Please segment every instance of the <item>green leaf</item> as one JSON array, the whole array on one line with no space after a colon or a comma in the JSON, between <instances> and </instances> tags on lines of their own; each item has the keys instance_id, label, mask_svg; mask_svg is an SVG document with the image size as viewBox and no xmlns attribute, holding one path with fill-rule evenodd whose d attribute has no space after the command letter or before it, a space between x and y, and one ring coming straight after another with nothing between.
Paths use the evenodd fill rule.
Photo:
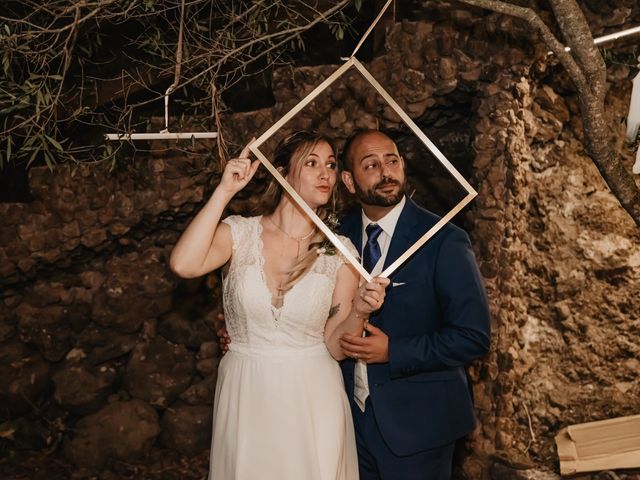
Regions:
<instances>
[{"instance_id":1,"label":"green leaf","mask_svg":"<svg viewBox=\"0 0 640 480\"><path fill-rule=\"evenodd\" d=\"M26 167L28 168L34 161L39 151L38 149L34 149L27 163Z\"/></svg>"},{"instance_id":2,"label":"green leaf","mask_svg":"<svg viewBox=\"0 0 640 480\"><path fill-rule=\"evenodd\" d=\"M31 131L27 133L27 138L23 145L23 149L29 149L31 148L38 137L34 135L33 136Z\"/></svg>"},{"instance_id":3,"label":"green leaf","mask_svg":"<svg viewBox=\"0 0 640 480\"><path fill-rule=\"evenodd\" d=\"M53 166L55 162L55 160L52 155L49 151L45 149L43 153L44 153L44 160L50 171L53 171Z\"/></svg>"},{"instance_id":4,"label":"green leaf","mask_svg":"<svg viewBox=\"0 0 640 480\"><path fill-rule=\"evenodd\" d=\"M54 138L50 136L45 134L46 139L48 140L50 144L54 146L54 148L60 152L63 152L64 150L61 144Z\"/></svg>"},{"instance_id":5,"label":"green leaf","mask_svg":"<svg viewBox=\"0 0 640 480\"><path fill-rule=\"evenodd\" d=\"M15 104L1 110L0 111L0 115L5 116L3 115L7 115L13 111L21 109L24 106L19 104Z\"/></svg>"},{"instance_id":6,"label":"green leaf","mask_svg":"<svg viewBox=\"0 0 640 480\"><path fill-rule=\"evenodd\" d=\"M357 11L361 11L360 10L362 6L362 0L355 0L355 7Z\"/></svg>"},{"instance_id":7,"label":"green leaf","mask_svg":"<svg viewBox=\"0 0 640 480\"><path fill-rule=\"evenodd\" d=\"M4 52L3 59L2 58L3 69L5 76L9 77L10 61L8 52Z\"/></svg>"}]
</instances>

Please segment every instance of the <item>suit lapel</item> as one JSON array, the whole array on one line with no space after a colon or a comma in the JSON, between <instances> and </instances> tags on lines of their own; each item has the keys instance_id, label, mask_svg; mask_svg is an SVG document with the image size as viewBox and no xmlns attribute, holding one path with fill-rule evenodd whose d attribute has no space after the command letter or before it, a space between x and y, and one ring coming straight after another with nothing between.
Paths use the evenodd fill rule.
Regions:
<instances>
[{"instance_id":1,"label":"suit lapel","mask_svg":"<svg viewBox=\"0 0 640 480\"><path fill-rule=\"evenodd\" d=\"M407 197L405 205L398 219L385 261L384 268L386 268L408 249L416 240L416 235L417 213L415 204Z\"/></svg>"}]
</instances>

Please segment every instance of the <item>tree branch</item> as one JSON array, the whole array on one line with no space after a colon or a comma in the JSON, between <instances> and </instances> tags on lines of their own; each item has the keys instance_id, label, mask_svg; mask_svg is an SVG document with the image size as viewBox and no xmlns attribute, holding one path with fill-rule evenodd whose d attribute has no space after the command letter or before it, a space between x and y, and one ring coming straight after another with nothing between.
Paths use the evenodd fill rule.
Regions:
<instances>
[{"instance_id":1,"label":"tree branch","mask_svg":"<svg viewBox=\"0 0 640 480\"><path fill-rule=\"evenodd\" d=\"M556 55L576 85L583 123L585 148L606 183L622 206L636 223L640 227L640 191L629 169L611 146L612 131L605 115L604 103L606 92L606 67L598 49L594 44L593 38L582 12L574 0L550 0L558 25L572 52L568 53L536 13L530 9L510 4L500 0L459 0L457 1L523 19L538 31L547 45Z\"/></svg>"},{"instance_id":2,"label":"tree branch","mask_svg":"<svg viewBox=\"0 0 640 480\"><path fill-rule=\"evenodd\" d=\"M227 60L248 50L257 43L280 37L286 37L278 43L273 45L270 49L271 50L281 46L285 43L291 40L291 38L311 28L342 9L349 4L351 0L342 0L324 13L317 16L314 20L307 24L266 35L259 38L255 38L234 49L228 51L212 65L181 84L181 87L189 84L222 65Z\"/></svg>"},{"instance_id":3,"label":"tree branch","mask_svg":"<svg viewBox=\"0 0 640 480\"><path fill-rule=\"evenodd\" d=\"M582 11L574 0L549 0L561 31L573 55L585 74L589 88L595 98L603 103L606 93L606 66L599 50L595 45L592 33Z\"/></svg>"},{"instance_id":4,"label":"tree branch","mask_svg":"<svg viewBox=\"0 0 640 480\"><path fill-rule=\"evenodd\" d=\"M569 53L565 51L565 47L556 37L536 12L530 8L517 6L500 0L457 0L459 2L515 17L523 20L539 33L542 39L548 47L557 57L574 81L577 89L581 92L586 92L590 93L590 86L584 73L577 62Z\"/></svg>"}]
</instances>

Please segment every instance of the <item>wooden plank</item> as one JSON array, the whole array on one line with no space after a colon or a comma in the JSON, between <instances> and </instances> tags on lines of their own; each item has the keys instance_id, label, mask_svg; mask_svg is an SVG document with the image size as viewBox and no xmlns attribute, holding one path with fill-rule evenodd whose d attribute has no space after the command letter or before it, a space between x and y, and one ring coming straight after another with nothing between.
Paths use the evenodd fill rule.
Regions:
<instances>
[{"instance_id":1,"label":"wooden plank","mask_svg":"<svg viewBox=\"0 0 640 480\"><path fill-rule=\"evenodd\" d=\"M555 437L560 463L561 475L571 475L577 473L584 472L625 468L640 468L640 415L635 415L568 426L562 429Z\"/></svg>"}]
</instances>

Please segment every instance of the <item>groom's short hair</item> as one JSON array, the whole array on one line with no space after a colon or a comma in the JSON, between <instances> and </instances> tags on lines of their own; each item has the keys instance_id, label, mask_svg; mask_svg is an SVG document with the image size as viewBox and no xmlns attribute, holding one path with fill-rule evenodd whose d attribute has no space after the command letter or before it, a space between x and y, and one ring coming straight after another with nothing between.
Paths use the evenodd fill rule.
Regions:
<instances>
[{"instance_id":1,"label":"groom's short hair","mask_svg":"<svg viewBox=\"0 0 640 480\"><path fill-rule=\"evenodd\" d=\"M353 160L351 157L351 150L355 141L364 136L373 133L379 133L387 137L395 143L392 137L384 131L376 129L358 129L353 132L346 140L339 156L340 164L342 170L352 173L353 164Z\"/></svg>"}]
</instances>

